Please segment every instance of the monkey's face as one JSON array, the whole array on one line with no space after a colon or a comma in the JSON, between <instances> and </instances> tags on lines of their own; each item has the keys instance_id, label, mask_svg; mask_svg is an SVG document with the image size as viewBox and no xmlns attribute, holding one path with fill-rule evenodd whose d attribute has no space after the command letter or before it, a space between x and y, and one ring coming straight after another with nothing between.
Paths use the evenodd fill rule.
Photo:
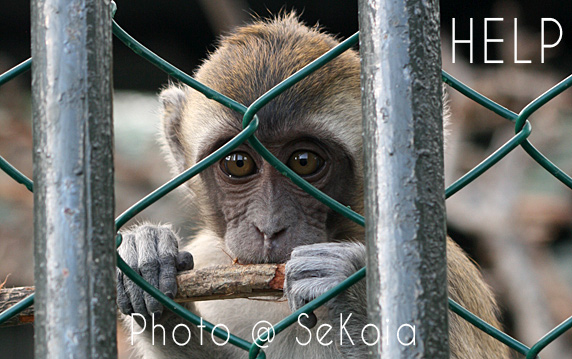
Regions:
<instances>
[{"instance_id":1,"label":"monkey's face","mask_svg":"<svg viewBox=\"0 0 572 359\"><path fill-rule=\"evenodd\" d=\"M340 220L339 216L320 202L309 195L276 170L246 143L235 150L207 171L202 176L213 201L220 233L231 255L241 263L283 262L288 259L293 248L301 245L328 241L335 237ZM331 196L345 203L351 200L355 185L352 164L340 146L330 140L307 137L299 137L294 133L288 133L279 140L265 143L268 149L280 160L295 172L316 187Z\"/></svg>"},{"instance_id":2,"label":"monkey's face","mask_svg":"<svg viewBox=\"0 0 572 359\"><path fill-rule=\"evenodd\" d=\"M267 163L246 142L189 183L207 228L223 239L227 250L242 263L282 262L288 259L293 248L300 245L351 238L358 239L361 233L350 221L337 214L306 193ZM259 125L255 135L277 158L313 185L334 199L359 211L362 206L362 175L361 112L359 70L359 58L354 51L347 51L285 91L258 111ZM222 39L217 50L213 52L194 75L198 81L240 103L248 106L273 87L339 43L332 37L302 25L292 16L288 16L284 21L250 26ZM179 173L208 156L241 131L242 116L188 88L173 86L161 94L165 146L175 173Z\"/></svg>"}]
</instances>

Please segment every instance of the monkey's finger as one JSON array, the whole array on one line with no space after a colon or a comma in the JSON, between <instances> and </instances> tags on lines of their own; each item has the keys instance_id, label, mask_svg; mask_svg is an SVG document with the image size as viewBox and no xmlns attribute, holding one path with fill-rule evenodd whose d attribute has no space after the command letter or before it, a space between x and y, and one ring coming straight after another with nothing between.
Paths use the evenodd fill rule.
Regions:
<instances>
[{"instance_id":1,"label":"monkey's finger","mask_svg":"<svg viewBox=\"0 0 572 359\"><path fill-rule=\"evenodd\" d=\"M133 309L133 313L138 313L146 317L150 317L145 304L143 290L137 285L129 279L125 277L124 283L125 289L128 297Z\"/></svg>"},{"instance_id":2,"label":"monkey's finger","mask_svg":"<svg viewBox=\"0 0 572 359\"><path fill-rule=\"evenodd\" d=\"M149 315L146 308L144 300L143 290L127 277L123 276L123 285L129 301L132 307L133 312L148 317ZM140 274L140 270L138 267L139 262L137 250L135 242L135 235L132 233L123 233L123 244L119 247L119 251L126 264Z\"/></svg>"},{"instance_id":3,"label":"monkey's finger","mask_svg":"<svg viewBox=\"0 0 572 359\"><path fill-rule=\"evenodd\" d=\"M139 269L142 277L150 284L154 287L160 289L159 283L160 283L159 275L160 271L160 266L158 261L152 261L141 264ZM144 301L147 313L151 315L155 315L155 318L157 318L161 315L163 307L161 303L151 295L145 291L143 294Z\"/></svg>"},{"instance_id":4,"label":"monkey's finger","mask_svg":"<svg viewBox=\"0 0 572 359\"><path fill-rule=\"evenodd\" d=\"M291 259L298 258L307 258L307 257L311 258L315 256L321 257L330 256L330 253L323 251L319 248L315 248L314 245L302 245L304 246L299 246L293 249L293 250L290 255Z\"/></svg>"},{"instance_id":5,"label":"monkey's finger","mask_svg":"<svg viewBox=\"0 0 572 359\"><path fill-rule=\"evenodd\" d=\"M159 290L172 299L174 298L177 292L177 288L176 279L177 268L174 256L165 256L160 259L161 264L159 269L158 286Z\"/></svg>"},{"instance_id":6,"label":"monkey's finger","mask_svg":"<svg viewBox=\"0 0 572 359\"><path fill-rule=\"evenodd\" d=\"M307 278L305 279L301 279L285 283L285 294L293 311L297 310L334 287L339 282L334 280L331 278Z\"/></svg>"},{"instance_id":7,"label":"monkey's finger","mask_svg":"<svg viewBox=\"0 0 572 359\"><path fill-rule=\"evenodd\" d=\"M138 250L141 275L152 285L171 298L174 298L176 291L172 289L173 285L170 283L175 281L175 259L178 252L178 238L169 225L145 225L137 227L138 235ZM153 315L160 316L163 310L162 304L147 292L144 295L145 304L148 312ZM164 274L173 271L172 275Z\"/></svg>"},{"instance_id":8,"label":"monkey's finger","mask_svg":"<svg viewBox=\"0 0 572 359\"><path fill-rule=\"evenodd\" d=\"M178 249L178 238L174 231L168 226L157 227L157 232L156 236L157 240L157 258L159 259L158 286L159 290L169 297L174 298L177 292L176 279L176 273L177 269L176 260L179 252Z\"/></svg>"},{"instance_id":9,"label":"monkey's finger","mask_svg":"<svg viewBox=\"0 0 572 359\"><path fill-rule=\"evenodd\" d=\"M306 245L299 246L294 249L291 254L291 258L298 258L302 257L311 258L316 258L321 261L321 259L325 258L342 259L347 255L346 253L350 247L344 243L318 243L314 244Z\"/></svg>"},{"instance_id":10,"label":"monkey's finger","mask_svg":"<svg viewBox=\"0 0 572 359\"><path fill-rule=\"evenodd\" d=\"M194 261L193 257L191 253L186 251L180 251L177 256L176 263L176 270L179 271L191 270L194 266Z\"/></svg>"},{"instance_id":11,"label":"monkey's finger","mask_svg":"<svg viewBox=\"0 0 572 359\"><path fill-rule=\"evenodd\" d=\"M339 266L343 264L343 262L334 260L322 261L315 257L309 258L298 258L292 259L285 264L286 281L293 283L299 280L324 278L335 279L338 281L345 279L340 272Z\"/></svg>"},{"instance_id":12,"label":"monkey's finger","mask_svg":"<svg viewBox=\"0 0 572 359\"><path fill-rule=\"evenodd\" d=\"M362 243L353 242L349 243L323 243L299 246L292 251L291 259L288 263L296 263L297 266L304 266L309 272L316 271L320 272L319 276L328 275L341 278L342 280L356 271L365 266L365 247ZM300 273L301 269L293 271Z\"/></svg>"},{"instance_id":13,"label":"monkey's finger","mask_svg":"<svg viewBox=\"0 0 572 359\"><path fill-rule=\"evenodd\" d=\"M123 282L124 280L124 275L121 270L117 269L117 304L120 310L124 314L129 315L133 313L133 308L130 301Z\"/></svg>"}]
</instances>

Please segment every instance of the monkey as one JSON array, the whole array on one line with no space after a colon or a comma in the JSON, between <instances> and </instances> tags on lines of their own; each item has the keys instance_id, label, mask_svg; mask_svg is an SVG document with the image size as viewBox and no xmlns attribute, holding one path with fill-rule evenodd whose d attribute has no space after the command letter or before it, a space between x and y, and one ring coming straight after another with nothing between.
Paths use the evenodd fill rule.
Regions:
<instances>
[{"instance_id":1,"label":"monkey","mask_svg":"<svg viewBox=\"0 0 572 359\"><path fill-rule=\"evenodd\" d=\"M193 219L199 230L187 244L170 225L142 224L122 231L123 243L117 250L127 263L153 285L172 298L176 295L175 275L178 270L224 264L286 263L285 301L266 301L243 299L221 300L187 304L188 309L214 324L221 323L234 334L250 340L255 323L262 320L275 323L338 284L365 265L364 229L329 208L299 188L268 163L247 143L243 143L222 159L187 182L184 189L200 213ZM260 120L256 136L279 160L327 195L359 212L363 212L363 160L360 85L360 61L356 50L350 49L281 94L256 113ZM337 39L320 28L304 25L295 13L285 13L270 19L258 19L222 37L217 47L194 73L194 78L203 84L247 106L267 91L339 43ZM181 84L171 84L160 93L162 145L173 173L178 174L206 157L241 131L241 115ZM210 336L171 312L118 271L117 302L126 328L131 329L138 355L145 358L246 358L248 353L231 345L213 341ZM307 317L277 335L265 351L269 358L365 358L369 347L360 340L360 332L367 323L366 283L363 279L314 312L320 323L331 323L331 334L320 342ZM447 238L448 288L450 297L490 324L499 327L497 303L479 271L460 247ZM505 346L450 312L450 357L457 359L509 358ZM189 332L176 327L186 323ZM162 326L159 332L151 329L158 325ZM340 316L348 322L339 324Z\"/></svg>"}]
</instances>

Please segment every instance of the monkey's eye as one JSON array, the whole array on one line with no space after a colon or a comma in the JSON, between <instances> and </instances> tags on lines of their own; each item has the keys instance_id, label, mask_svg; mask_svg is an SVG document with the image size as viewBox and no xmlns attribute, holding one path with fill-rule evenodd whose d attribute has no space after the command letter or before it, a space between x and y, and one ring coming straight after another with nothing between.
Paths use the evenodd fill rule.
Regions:
<instances>
[{"instance_id":1,"label":"monkey's eye","mask_svg":"<svg viewBox=\"0 0 572 359\"><path fill-rule=\"evenodd\" d=\"M317 172L323 167L324 161L320 156L313 152L309 151L301 150L293 153L288 160L287 165L296 173L301 176L308 176L313 174Z\"/></svg>"},{"instance_id":2,"label":"monkey's eye","mask_svg":"<svg viewBox=\"0 0 572 359\"><path fill-rule=\"evenodd\" d=\"M256 171L256 166L253 160L247 153L243 152L233 152L224 158L221 162L221 168L228 176L233 177L244 177L248 176L252 174Z\"/></svg>"}]
</instances>

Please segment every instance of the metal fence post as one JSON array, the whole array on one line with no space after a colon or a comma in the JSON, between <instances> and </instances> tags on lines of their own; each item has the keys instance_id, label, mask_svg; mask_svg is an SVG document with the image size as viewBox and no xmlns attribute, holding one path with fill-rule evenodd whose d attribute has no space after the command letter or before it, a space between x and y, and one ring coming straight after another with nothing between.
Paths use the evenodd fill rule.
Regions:
<instances>
[{"instance_id":1,"label":"metal fence post","mask_svg":"<svg viewBox=\"0 0 572 359\"><path fill-rule=\"evenodd\" d=\"M446 246L443 163L443 141L440 43L438 2L434 0L360 0L359 8L360 26L360 50L362 58L362 101L364 121L366 239L368 247L367 277L369 322L382 330L381 340L370 351L370 358L449 358L446 276Z\"/></svg>"},{"instance_id":2,"label":"metal fence post","mask_svg":"<svg viewBox=\"0 0 572 359\"><path fill-rule=\"evenodd\" d=\"M36 295L35 306L35 358L116 358L116 339L114 210L111 101L112 86L111 81L111 6L109 0L32 0L32 78L34 130L35 274Z\"/></svg>"}]
</instances>

